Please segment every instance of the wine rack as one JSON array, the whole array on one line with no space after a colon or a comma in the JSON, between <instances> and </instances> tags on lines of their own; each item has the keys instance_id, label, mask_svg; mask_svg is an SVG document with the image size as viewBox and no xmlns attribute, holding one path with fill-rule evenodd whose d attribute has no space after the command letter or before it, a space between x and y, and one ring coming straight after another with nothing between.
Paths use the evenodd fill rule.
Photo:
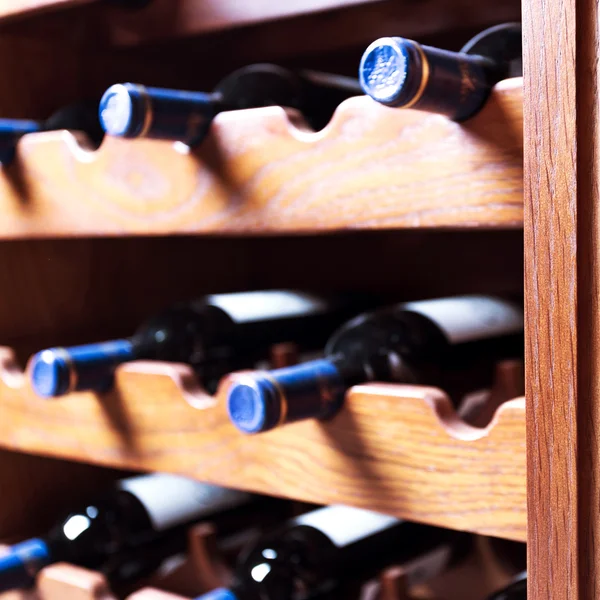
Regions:
<instances>
[{"instance_id":1,"label":"wine rack","mask_svg":"<svg viewBox=\"0 0 600 600\"><path fill-rule=\"evenodd\" d=\"M349 229L430 228L522 228L522 79L512 79L499 83L486 107L465 126L431 114L385 108L364 96L344 101L325 130L309 133L295 115L277 107L218 114L208 139L196 153L170 143L106 138L98 151L84 148L85 141L66 131L26 135L19 143L16 163L0 177L0 238L123 235L300 233Z\"/></svg>"},{"instance_id":2,"label":"wine rack","mask_svg":"<svg viewBox=\"0 0 600 600\"><path fill-rule=\"evenodd\" d=\"M468 0L411 3L392 0L304 0L242 3L229 0L156 0L133 10L99 0L0 0L0 117L44 119L57 108L83 98L96 98L107 86L120 80L181 89L210 90L223 75L244 64L260 61L353 75L362 49L377 36L400 35L455 50L485 26L523 18L524 78L499 82L482 112L460 125L435 115L384 108L361 96L343 103L325 130L310 132L297 113L273 107L219 115L205 144L194 150L159 142L107 139L95 150L84 135L64 130L22 137L14 163L0 170L0 342L3 346L0 380L0 541L8 543L45 530L70 499L84 498L130 470L166 470L236 487L321 503L342 502L449 527L529 542L529 600L591 600L597 597L600 538L598 456L598 335L599 324L598 163L598 6L589 0L528 0L475 4ZM453 410L441 389L369 383L351 389L344 409L330 422L302 422L259 436L246 438L229 424L223 406L227 380L214 398L204 394L189 367L138 362L118 369L115 389L106 395L74 394L53 403L35 398L17 361L44 347L127 336L141 320L171 302L204 293L298 286L314 291L383 290L406 300L462 293L522 294L524 281L526 314L525 391L508 391L490 424L475 424ZM95 594L109 600L112 594L98 574L88 573ZM34 592L6 598L44 600ZM88 597L73 584L72 597Z\"/></svg>"},{"instance_id":3,"label":"wine rack","mask_svg":"<svg viewBox=\"0 0 600 600\"><path fill-rule=\"evenodd\" d=\"M100 397L90 393L76 393L52 402L35 396L16 367L9 349L2 350L0 409L5 417L0 424L0 439L7 448L122 468L179 472L212 483L320 503L341 503L380 511L423 522L518 540L525 540L525 431L523 398L503 403L491 424L485 428L472 427L458 418L444 392L435 388L381 384L360 385L350 391L343 411L330 422L313 421L295 424L257 436L244 436L230 423L224 407L227 379L214 398L204 393L189 367L150 362L137 362L118 367L114 391Z\"/></svg>"}]
</instances>

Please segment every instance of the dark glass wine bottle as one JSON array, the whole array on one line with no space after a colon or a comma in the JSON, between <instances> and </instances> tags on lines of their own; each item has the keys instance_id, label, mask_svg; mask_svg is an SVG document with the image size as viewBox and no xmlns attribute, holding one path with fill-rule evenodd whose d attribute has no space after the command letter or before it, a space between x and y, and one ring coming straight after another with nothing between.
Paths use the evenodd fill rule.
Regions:
<instances>
[{"instance_id":1,"label":"dark glass wine bottle","mask_svg":"<svg viewBox=\"0 0 600 600\"><path fill-rule=\"evenodd\" d=\"M205 137L213 119L219 112L277 105L300 110L314 129L319 129L326 125L338 104L349 97L363 94L357 79L308 71L295 72L272 64L256 64L237 70L221 81L211 93L156 88L130 83L112 85L103 95L99 108L100 119L106 133L115 136L129 138L143 137L184 142L191 146L199 144Z\"/></svg>"},{"instance_id":2,"label":"dark glass wine bottle","mask_svg":"<svg viewBox=\"0 0 600 600\"><path fill-rule=\"evenodd\" d=\"M63 561L104 572L112 583L126 582L150 573L159 566L164 559L185 549L187 529L191 524L208 517L217 522L237 507L250 502L252 496L246 493L210 485L174 475L154 474L125 479L119 482L115 490L99 500L67 515L43 537L31 539L12 546L6 555L0 555L0 591L31 586L38 571L48 564Z\"/></svg>"},{"instance_id":3,"label":"dark glass wine bottle","mask_svg":"<svg viewBox=\"0 0 600 600\"><path fill-rule=\"evenodd\" d=\"M17 142L24 134L64 129L85 132L95 145L99 145L103 137L103 133L97 115L90 104L80 103L65 107L52 114L46 121L40 121L13 119L0 119L0 164L7 165L13 160Z\"/></svg>"},{"instance_id":4,"label":"dark glass wine bottle","mask_svg":"<svg viewBox=\"0 0 600 600\"><path fill-rule=\"evenodd\" d=\"M412 583L422 583L464 556L469 546L470 537L466 534L408 522L370 511L342 506L331 506L316 510L291 520L278 530L262 538L241 556L234 578L234 584L228 589L219 589L203 596L200 600L303 600L307 598L326 597L329 591L340 593L344 586L353 587L374 577L387 566L401 564L407 566ZM339 599L345 595L332 595Z\"/></svg>"},{"instance_id":5,"label":"dark glass wine bottle","mask_svg":"<svg viewBox=\"0 0 600 600\"><path fill-rule=\"evenodd\" d=\"M501 358L521 356L524 352L522 307L498 298L472 295L405 303L359 316L342 326L330 339L325 348L326 358L272 371L258 371L239 377L228 390L227 407L231 420L243 433L256 433L269 430L282 424L309 418L329 418L341 408L346 391L352 386L362 382L375 381L409 383L440 386L456 401L467 393L489 387L492 381L494 365Z\"/></svg>"},{"instance_id":6,"label":"dark glass wine bottle","mask_svg":"<svg viewBox=\"0 0 600 600\"><path fill-rule=\"evenodd\" d=\"M457 121L462 121L474 115L483 105L495 83L508 77L521 76L521 24L509 23L487 29L467 43L459 53L421 45L414 41L399 37L389 37L378 39L367 48L362 57L359 69L359 79L364 92L379 103L392 107L411 108L445 115Z\"/></svg>"},{"instance_id":7,"label":"dark glass wine bottle","mask_svg":"<svg viewBox=\"0 0 600 600\"><path fill-rule=\"evenodd\" d=\"M185 363L193 366L207 389L213 392L219 379L229 372L243 368L251 368L257 360L267 357L271 345L280 342L295 341L303 351L319 348L335 328L357 310L357 306L364 307L369 298L356 295L326 299L298 291L280 290L209 295L195 302L178 304L144 323L131 338L67 348L54 348L43 350L32 357L29 367L31 383L35 392L42 397L57 397L72 391L92 390L105 391L112 384L114 369L117 365L133 360L144 359Z\"/></svg>"},{"instance_id":8,"label":"dark glass wine bottle","mask_svg":"<svg viewBox=\"0 0 600 600\"><path fill-rule=\"evenodd\" d=\"M527 578L526 573L516 578L516 580L507 587L495 593L487 599L490 600L527 600Z\"/></svg>"}]
</instances>

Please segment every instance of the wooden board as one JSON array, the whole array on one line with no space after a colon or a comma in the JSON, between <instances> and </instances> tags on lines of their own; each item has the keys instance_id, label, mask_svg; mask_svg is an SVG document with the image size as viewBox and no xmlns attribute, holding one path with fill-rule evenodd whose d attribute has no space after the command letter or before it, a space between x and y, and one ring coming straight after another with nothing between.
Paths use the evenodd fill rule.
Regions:
<instances>
[{"instance_id":1,"label":"wooden board","mask_svg":"<svg viewBox=\"0 0 600 600\"><path fill-rule=\"evenodd\" d=\"M197 152L186 153L173 144L155 141L106 138L98 152L85 151L70 132L51 132L26 136L19 142L17 161L0 179L0 238L190 233L269 233L331 231L347 229L406 228L514 228L522 226L522 86L520 78L501 82L482 111L466 123L460 125L438 115L382 107L364 96L344 101L327 128L317 134L296 126L285 111L278 107L223 113L217 117L209 137Z\"/></svg>"},{"instance_id":2,"label":"wooden board","mask_svg":"<svg viewBox=\"0 0 600 600\"><path fill-rule=\"evenodd\" d=\"M41 13L49 11L75 7L91 3L98 0L0 0L0 19L13 18L15 17Z\"/></svg>"},{"instance_id":3,"label":"wooden board","mask_svg":"<svg viewBox=\"0 0 600 600\"><path fill-rule=\"evenodd\" d=\"M233 0L151 0L150 6L144 10L132 10L131 14L139 23L141 27L152 29L151 24L156 20L161 19L180 35L192 26L194 32L201 32L246 25L252 23L284 18L301 14L321 12L342 7L373 2L381 2L385 0L287 0L283 3L274 3L269 0L257 0L245 3ZM100 0L0 0L0 19L24 17L61 9L76 8L87 4L100 3ZM135 7L139 0L117 0L114 15L130 12L128 3Z\"/></svg>"},{"instance_id":4,"label":"wooden board","mask_svg":"<svg viewBox=\"0 0 600 600\"><path fill-rule=\"evenodd\" d=\"M525 143L525 252L528 461L529 568L528 600L593 600L600 596L600 470L598 432L600 425L600 367L599 324L600 268L598 162L600 135L599 127L598 68L599 10L596 2L530 0L524 1Z\"/></svg>"},{"instance_id":5,"label":"wooden board","mask_svg":"<svg viewBox=\"0 0 600 600\"><path fill-rule=\"evenodd\" d=\"M0 443L7 448L126 468L177 472L218 484L320 503L341 503L363 507L424 522L524 541L525 535L525 430L523 398L502 405L488 428L475 428L458 419L444 393L434 388L379 384L357 386L350 391L345 409L329 423L306 421L257 436L244 436L229 423L223 400L229 380L225 380L216 399L203 393L188 366L138 361L118 369L116 389L100 398L90 393L74 394L54 402L37 398L25 383L23 374L15 365L11 351L2 351L0 375Z\"/></svg>"},{"instance_id":6,"label":"wooden board","mask_svg":"<svg viewBox=\"0 0 600 600\"><path fill-rule=\"evenodd\" d=\"M287 0L281 3L268 0L255 0L251 2L241 2L234 0L155 0L142 11L126 11L114 9L108 13L105 25L112 44L128 46L195 35L256 24L261 27L274 19L289 33L288 24L301 14L304 32L309 27L312 34L303 38L315 39L317 50L325 50L321 43L329 37L328 47L347 47L353 44L368 44L374 38L385 35L417 36L437 33L463 27L484 27L504 21L520 20L520 3L514 0L506 0L501 3L474 3L467 0L437 0L421 3L392 0ZM294 48L297 37L290 39Z\"/></svg>"}]
</instances>

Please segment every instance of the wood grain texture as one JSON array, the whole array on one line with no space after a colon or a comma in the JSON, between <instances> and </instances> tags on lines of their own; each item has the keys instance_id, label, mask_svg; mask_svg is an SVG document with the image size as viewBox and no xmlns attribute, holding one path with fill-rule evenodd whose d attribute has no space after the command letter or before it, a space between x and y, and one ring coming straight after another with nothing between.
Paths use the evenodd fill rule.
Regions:
<instances>
[{"instance_id":1,"label":"wood grain texture","mask_svg":"<svg viewBox=\"0 0 600 600\"><path fill-rule=\"evenodd\" d=\"M599 354L599 238L598 147L598 7L596 2L529 0L524 3L524 40L525 104L524 123L526 335L528 456L529 600L592 600L600 596L600 472L598 438L600 423Z\"/></svg>"},{"instance_id":2,"label":"wood grain texture","mask_svg":"<svg viewBox=\"0 0 600 600\"><path fill-rule=\"evenodd\" d=\"M256 436L243 436L229 422L223 400L229 380L225 380L216 399L203 393L189 367L140 361L118 369L116 389L101 398L89 393L74 394L53 403L35 397L12 360L11 351L3 350L0 391L0 444L8 448L124 468L179 472L209 482L320 503L345 503L429 523L520 540L525 540L525 446L524 399L505 402L488 428L474 428L459 420L444 393L434 388L379 384L357 386L350 392L345 409L329 423L308 421Z\"/></svg>"},{"instance_id":3,"label":"wood grain texture","mask_svg":"<svg viewBox=\"0 0 600 600\"><path fill-rule=\"evenodd\" d=\"M596 2L585 0L576 4L576 71L577 209L577 293L578 398L576 406L577 414L577 478L578 535L579 587L580 598L597 598L600 594L600 353L600 171L599 167L600 147L600 74L598 66L598 57L600 53L600 8ZM566 97L572 103L572 94Z\"/></svg>"},{"instance_id":4,"label":"wood grain texture","mask_svg":"<svg viewBox=\"0 0 600 600\"><path fill-rule=\"evenodd\" d=\"M0 180L0 236L4 238L121 234L310 232L349 229L445 227L460 228L509 228L522 226L522 106L521 79L501 81L483 110L466 124L458 124L440 116L414 111L385 108L365 97L344 101L327 129L314 134L295 127L280 107L223 113L216 118L211 135L196 153L181 153L171 144L154 141L106 138L98 152L84 151L69 132L54 132L25 136L19 144L17 162Z\"/></svg>"}]
</instances>

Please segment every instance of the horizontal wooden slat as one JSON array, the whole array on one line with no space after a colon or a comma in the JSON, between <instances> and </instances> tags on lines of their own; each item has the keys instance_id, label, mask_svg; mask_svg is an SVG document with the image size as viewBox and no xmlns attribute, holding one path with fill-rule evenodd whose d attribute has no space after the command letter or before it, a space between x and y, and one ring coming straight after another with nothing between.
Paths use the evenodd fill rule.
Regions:
<instances>
[{"instance_id":1,"label":"horizontal wooden slat","mask_svg":"<svg viewBox=\"0 0 600 600\"><path fill-rule=\"evenodd\" d=\"M233 27L303 14L307 14L360 4L383 2L386 0L287 0L283 2L273 2L269 0L254 0L250 2L239 2L239 0L150 0L148 8L132 11L133 18L138 21L139 26L152 29L151 24L162 19L163 25L171 28L176 35L190 30L200 32ZM88 4L100 4L102 0L0 0L0 19L7 18L24 17L54 10L79 7ZM124 13L141 5L140 0L114 0L111 4L116 5L115 16Z\"/></svg>"},{"instance_id":2,"label":"horizontal wooden slat","mask_svg":"<svg viewBox=\"0 0 600 600\"><path fill-rule=\"evenodd\" d=\"M85 5L99 0L0 0L0 19L37 14L53 10L57 10Z\"/></svg>"},{"instance_id":3,"label":"horizontal wooden slat","mask_svg":"<svg viewBox=\"0 0 600 600\"><path fill-rule=\"evenodd\" d=\"M111 10L105 22L108 38L116 45L130 46L236 28L249 25L268 26L268 21L276 21L275 25L292 21L291 17L300 17L305 31L311 31L304 39L315 39L318 49L322 50L322 39L328 37L330 46L340 47L368 43L370 37L385 35L419 35L436 34L458 28L484 27L501 22L520 19L520 3L515 0L506 0L500 3L474 3L469 0L430 0L426 2L412 2L404 0L287 0L283 2L268 0L254 0L250 2L235 0L154 0L147 7L139 11ZM298 40L294 36L288 40L294 48ZM277 36L276 30L271 33Z\"/></svg>"},{"instance_id":4,"label":"horizontal wooden slat","mask_svg":"<svg viewBox=\"0 0 600 600\"><path fill-rule=\"evenodd\" d=\"M146 362L132 363L118 369L115 390L101 397L86 392L51 401L36 398L15 365L10 350L3 350L0 362L0 443L8 448L124 468L178 472L203 480L227 486L320 503L341 503L368 508L423 522L525 541L526 516L524 399L515 399L502 405L488 428L475 428L458 419L445 394L436 388L383 384L361 385L350 390L344 409L330 422L305 421L257 436L243 436L230 423L223 403L229 380L225 379L216 398L205 395L188 366Z\"/></svg>"},{"instance_id":5,"label":"horizontal wooden slat","mask_svg":"<svg viewBox=\"0 0 600 600\"><path fill-rule=\"evenodd\" d=\"M363 96L344 101L325 130L315 133L297 127L283 108L275 107L219 114L210 135L197 152L182 152L175 144L153 141L106 138L99 151L85 151L68 131L27 135L19 142L17 163L0 176L0 238L19 238L119 234L260 233L335 231L347 229L432 228L511 228L522 227L522 79L501 81L483 110L468 122L459 124L437 115L383 107Z\"/></svg>"}]
</instances>

